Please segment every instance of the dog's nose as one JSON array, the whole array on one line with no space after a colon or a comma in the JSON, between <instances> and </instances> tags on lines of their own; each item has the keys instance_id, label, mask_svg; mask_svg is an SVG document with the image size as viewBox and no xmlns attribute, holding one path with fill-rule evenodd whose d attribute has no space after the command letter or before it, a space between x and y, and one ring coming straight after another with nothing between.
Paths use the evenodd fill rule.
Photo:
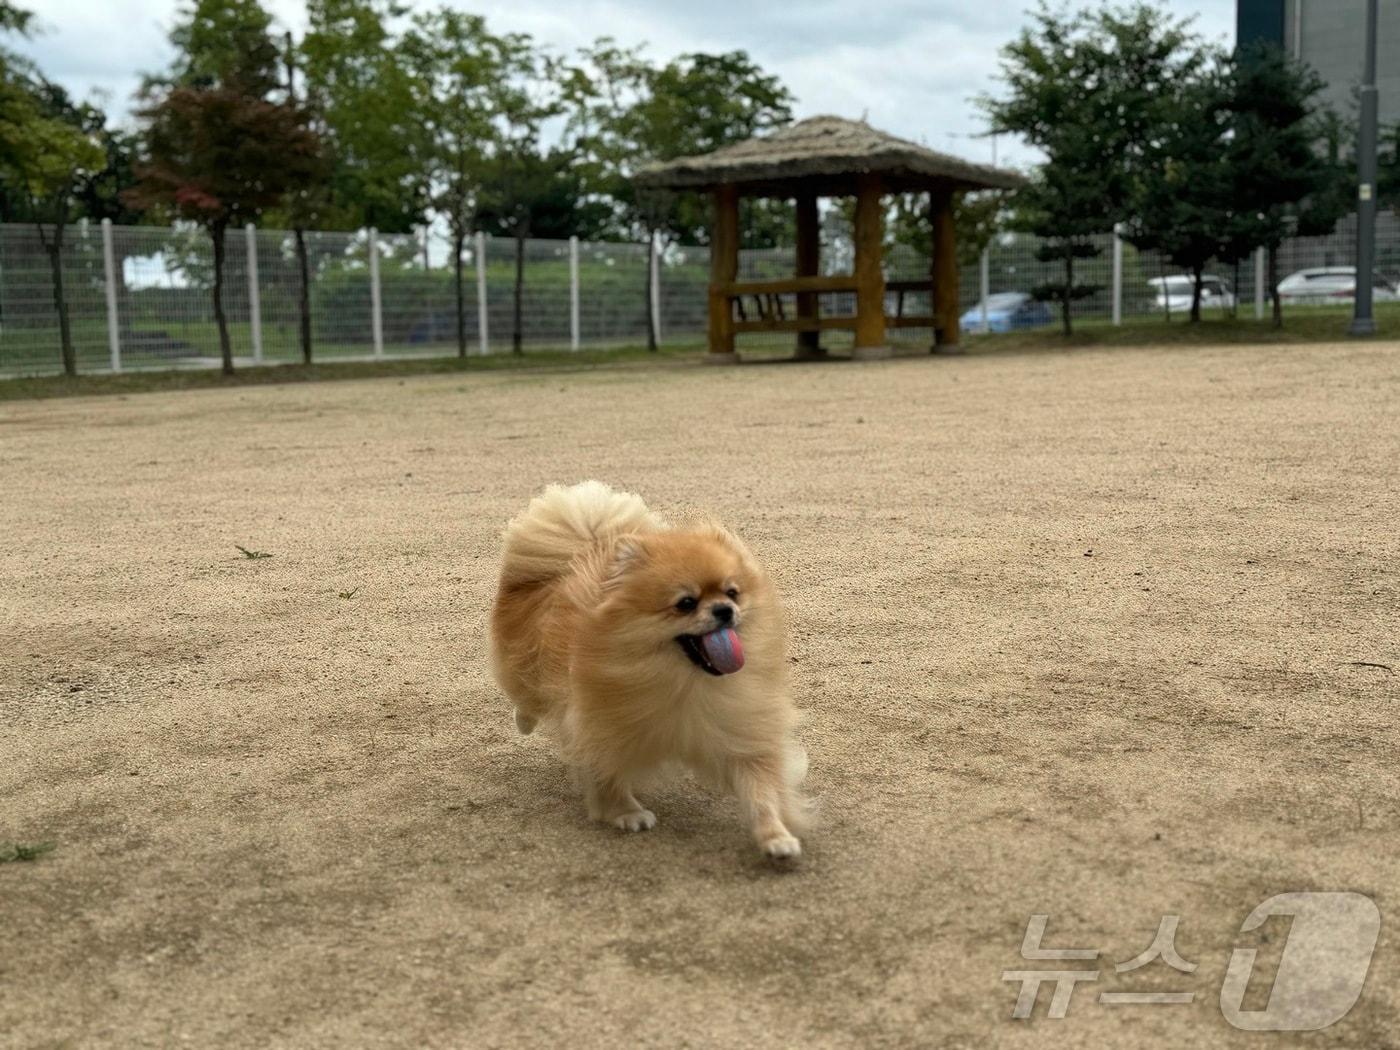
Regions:
<instances>
[{"instance_id":1,"label":"dog's nose","mask_svg":"<svg viewBox=\"0 0 1400 1050\"><path fill-rule=\"evenodd\" d=\"M732 622L734 615L734 607L725 603L716 603L711 609L711 613L716 621L722 624L728 624Z\"/></svg>"}]
</instances>

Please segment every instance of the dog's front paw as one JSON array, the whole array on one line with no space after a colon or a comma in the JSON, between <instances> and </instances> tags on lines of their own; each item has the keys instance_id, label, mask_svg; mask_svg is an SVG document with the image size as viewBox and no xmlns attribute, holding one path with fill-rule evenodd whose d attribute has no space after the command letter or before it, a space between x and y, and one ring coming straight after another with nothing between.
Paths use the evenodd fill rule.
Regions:
<instances>
[{"instance_id":1,"label":"dog's front paw","mask_svg":"<svg viewBox=\"0 0 1400 1050\"><path fill-rule=\"evenodd\" d=\"M620 829L631 832L638 832L652 829L656 824L656 817L652 811L645 809L639 809L613 817L611 823Z\"/></svg>"},{"instance_id":2,"label":"dog's front paw","mask_svg":"<svg viewBox=\"0 0 1400 1050\"><path fill-rule=\"evenodd\" d=\"M795 858L801 854L801 845L799 840L790 834L782 834L767 839L760 843L760 847L769 858L784 859Z\"/></svg>"}]
</instances>

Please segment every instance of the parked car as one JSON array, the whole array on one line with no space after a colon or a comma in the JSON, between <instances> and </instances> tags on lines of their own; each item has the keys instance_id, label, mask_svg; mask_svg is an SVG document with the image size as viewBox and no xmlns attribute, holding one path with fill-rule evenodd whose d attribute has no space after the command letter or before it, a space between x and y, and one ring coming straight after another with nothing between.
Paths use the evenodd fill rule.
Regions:
<instances>
[{"instance_id":1,"label":"parked car","mask_svg":"<svg viewBox=\"0 0 1400 1050\"><path fill-rule=\"evenodd\" d=\"M1048 304L1034 300L1027 292L1006 292L989 295L986 301L987 329L983 328L982 306L979 302L960 317L960 324L963 331L972 334L982 334L986 331L1001 332L1044 326L1053 323L1054 315Z\"/></svg>"},{"instance_id":2,"label":"parked car","mask_svg":"<svg viewBox=\"0 0 1400 1050\"><path fill-rule=\"evenodd\" d=\"M1154 297L1153 302L1157 309L1174 313L1189 313L1192 304L1194 291L1194 277L1188 274L1179 274L1148 279L1147 283L1153 290ZM1234 309L1236 303L1235 296L1227 283L1221 278L1207 274L1202 277L1201 302L1202 309L1217 308L1224 310Z\"/></svg>"},{"instance_id":3,"label":"parked car","mask_svg":"<svg viewBox=\"0 0 1400 1050\"><path fill-rule=\"evenodd\" d=\"M1356 284L1356 268L1352 266L1334 266L1300 270L1283 279L1279 285L1280 300L1289 305L1317 305L1347 303L1354 301ZM1394 301L1400 298L1400 292L1388 278L1375 274L1373 298L1377 301Z\"/></svg>"}]
</instances>

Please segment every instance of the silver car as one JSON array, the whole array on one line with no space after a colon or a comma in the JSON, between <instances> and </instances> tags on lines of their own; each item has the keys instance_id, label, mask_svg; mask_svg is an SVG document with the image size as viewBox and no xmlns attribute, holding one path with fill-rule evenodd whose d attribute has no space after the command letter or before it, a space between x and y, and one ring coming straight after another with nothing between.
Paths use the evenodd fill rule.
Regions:
<instances>
[{"instance_id":1,"label":"silver car","mask_svg":"<svg viewBox=\"0 0 1400 1050\"><path fill-rule=\"evenodd\" d=\"M1279 285L1280 300L1289 305L1319 305L1349 303L1355 300L1356 268L1352 266L1334 266L1300 270L1283 279ZM1376 273L1373 284L1375 301L1394 301L1400 298L1400 293L1387 277Z\"/></svg>"},{"instance_id":2,"label":"silver car","mask_svg":"<svg viewBox=\"0 0 1400 1050\"><path fill-rule=\"evenodd\" d=\"M1174 313L1188 313L1191 307L1194 291L1194 278L1187 273L1164 277L1152 278L1145 282L1153 289L1155 306L1160 310L1169 310ZM1235 306L1235 297L1228 284L1221 278L1208 274L1202 276L1201 306L1203 310L1213 308L1228 310Z\"/></svg>"}]
</instances>

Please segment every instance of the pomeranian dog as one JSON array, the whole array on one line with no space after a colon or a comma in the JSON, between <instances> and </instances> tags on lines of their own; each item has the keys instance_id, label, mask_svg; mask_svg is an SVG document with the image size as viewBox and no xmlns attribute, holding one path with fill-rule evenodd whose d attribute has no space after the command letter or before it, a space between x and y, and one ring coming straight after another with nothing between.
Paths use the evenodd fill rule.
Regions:
<instances>
[{"instance_id":1,"label":"pomeranian dog","mask_svg":"<svg viewBox=\"0 0 1400 1050\"><path fill-rule=\"evenodd\" d=\"M636 497L592 480L572 487L551 486L505 529L502 573L492 619L493 670L514 706L516 726L526 735L541 723L556 732L564 759L580 776L590 817L629 831L650 830L657 819L634 795L634 787L669 764L680 763L714 786L733 794L760 850L772 858L796 857L806 806L799 792L807 757L791 735L798 716L789 693L783 615L773 586L743 542L713 521L673 528Z\"/></svg>"}]
</instances>

